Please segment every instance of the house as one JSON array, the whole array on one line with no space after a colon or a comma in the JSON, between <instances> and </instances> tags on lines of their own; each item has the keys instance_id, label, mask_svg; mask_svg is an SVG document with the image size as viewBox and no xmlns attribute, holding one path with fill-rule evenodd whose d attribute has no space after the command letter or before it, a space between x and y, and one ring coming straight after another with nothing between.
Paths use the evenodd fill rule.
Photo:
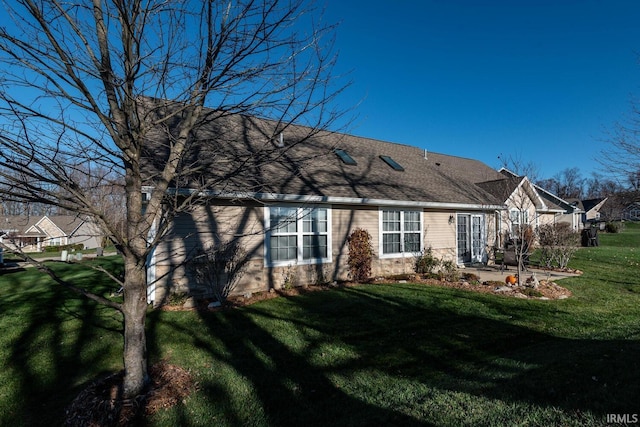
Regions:
<instances>
[{"instance_id":1,"label":"house","mask_svg":"<svg viewBox=\"0 0 640 427\"><path fill-rule=\"evenodd\" d=\"M53 246L82 245L87 249L100 247L102 242L102 234L96 226L91 221L72 215L57 215L51 216L45 215L43 216L7 216L0 218L0 242L20 249L26 252L42 251L47 247Z\"/></svg>"},{"instance_id":2,"label":"house","mask_svg":"<svg viewBox=\"0 0 640 427\"><path fill-rule=\"evenodd\" d=\"M597 198L584 200L574 199L570 200L571 203L578 208L579 208L582 213L581 218L582 225L590 223L600 222L602 219L601 211L608 199L607 197L603 198Z\"/></svg>"},{"instance_id":3,"label":"house","mask_svg":"<svg viewBox=\"0 0 640 427\"><path fill-rule=\"evenodd\" d=\"M640 202L634 202L627 205L623 210L621 216L623 220L640 221Z\"/></svg>"},{"instance_id":4,"label":"house","mask_svg":"<svg viewBox=\"0 0 640 427\"><path fill-rule=\"evenodd\" d=\"M568 223L573 231L580 231L583 227L583 223L582 219L584 212L580 207L570 201L562 199L549 191L529 181L527 177L519 176L515 173L503 167L499 172L509 179L522 184L528 188L532 186L533 188L529 190L530 194L535 195L531 200L531 204L535 206L533 217L532 225L537 226L544 223ZM513 194L509 192L505 203L509 204L509 197L513 201ZM511 210L515 209L514 203L511 203Z\"/></svg>"},{"instance_id":5,"label":"house","mask_svg":"<svg viewBox=\"0 0 640 427\"><path fill-rule=\"evenodd\" d=\"M372 269L373 276L413 272L415 256L430 247L435 256L462 264L491 262L493 248L498 245L509 219L504 202L521 192L535 200L535 208L553 218L562 211L544 202L526 178L512 179L476 160L429 152L415 147L338 133L314 132L302 126L281 127L277 122L211 111L193 133L193 144L184 163L188 168L172 185L174 197L198 196L189 212L182 212L172 219L166 235L151 256L148 264L149 300L159 305L171 290L196 291L185 263L200 249L224 242L237 241L251 261L236 289L236 293L263 291L291 284L348 279L348 237L355 228L364 228L370 233L375 254ZM169 131L165 129L148 135L148 151L144 166L146 183L150 188L166 158ZM509 184L510 193L497 191L498 185Z\"/></svg>"}]
</instances>

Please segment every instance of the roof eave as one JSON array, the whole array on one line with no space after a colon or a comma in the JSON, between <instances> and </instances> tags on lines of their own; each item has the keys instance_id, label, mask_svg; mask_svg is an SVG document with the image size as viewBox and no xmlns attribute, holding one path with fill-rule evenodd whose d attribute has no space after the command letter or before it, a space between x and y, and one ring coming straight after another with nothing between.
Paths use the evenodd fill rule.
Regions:
<instances>
[{"instance_id":1,"label":"roof eave","mask_svg":"<svg viewBox=\"0 0 640 427\"><path fill-rule=\"evenodd\" d=\"M260 193L238 192L222 192L210 190L205 191L192 189L172 189L174 194L189 196L212 197L223 199L236 199L255 200L269 202L323 203L330 204L355 205L372 206L407 207L441 209L491 210L506 210L506 205L441 202L432 202L409 200L400 200L325 196L285 194Z\"/></svg>"}]
</instances>

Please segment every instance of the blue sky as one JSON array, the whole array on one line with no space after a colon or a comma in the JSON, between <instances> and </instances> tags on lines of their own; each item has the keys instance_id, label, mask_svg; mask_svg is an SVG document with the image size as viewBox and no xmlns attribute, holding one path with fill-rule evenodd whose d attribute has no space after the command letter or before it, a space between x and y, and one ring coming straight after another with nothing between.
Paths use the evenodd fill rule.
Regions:
<instances>
[{"instance_id":1,"label":"blue sky","mask_svg":"<svg viewBox=\"0 0 640 427\"><path fill-rule=\"evenodd\" d=\"M540 178L548 178L567 168L578 167L586 179L599 165L594 161L599 151L605 148L606 131L630 112L630 101L640 87L640 1L542 0L537 1L373 0L326 0L325 20L342 22L337 31L336 49L339 53L339 71L351 70L352 85L339 99L343 107L358 105L356 121L347 131L352 134L416 146L435 152L479 159L493 167L501 167L500 155L536 165Z\"/></svg>"}]
</instances>

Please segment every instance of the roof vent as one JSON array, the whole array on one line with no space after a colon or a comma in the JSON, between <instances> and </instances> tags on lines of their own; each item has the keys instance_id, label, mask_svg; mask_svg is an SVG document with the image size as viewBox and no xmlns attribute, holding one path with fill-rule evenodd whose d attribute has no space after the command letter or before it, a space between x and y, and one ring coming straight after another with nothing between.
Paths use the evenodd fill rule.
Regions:
<instances>
[{"instance_id":1,"label":"roof vent","mask_svg":"<svg viewBox=\"0 0 640 427\"><path fill-rule=\"evenodd\" d=\"M276 146L277 147L281 148L284 147L284 142L283 133L281 132L277 138L273 138L272 140Z\"/></svg>"},{"instance_id":2,"label":"roof vent","mask_svg":"<svg viewBox=\"0 0 640 427\"><path fill-rule=\"evenodd\" d=\"M428 150L426 149L424 149L424 159L427 160L428 158Z\"/></svg>"}]
</instances>

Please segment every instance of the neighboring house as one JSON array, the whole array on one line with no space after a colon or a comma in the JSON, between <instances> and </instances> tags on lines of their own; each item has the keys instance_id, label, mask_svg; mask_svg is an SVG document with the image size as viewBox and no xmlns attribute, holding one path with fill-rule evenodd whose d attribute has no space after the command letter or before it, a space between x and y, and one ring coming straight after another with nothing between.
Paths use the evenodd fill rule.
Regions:
<instances>
[{"instance_id":1,"label":"neighboring house","mask_svg":"<svg viewBox=\"0 0 640 427\"><path fill-rule=\"evenodd\" d=\"M640 221L640 202L633 202L624 208L621 215L623 220Z\"/></svg>"},{"instance_id":2,"label":"neighboring house","mask_svg":"<svg viewBox=\"0 0 640 427\"><path fill-rule=\"evenodd\" d=\"M81 244L87 249L101 247L102 235L97 226L90 221L71 215L46 216L27 216L6 216L0 220L0 230L3 235L0 239L2 243L19 248L24 251L40 251L49 246L61 246Z\"/></svg>"},{"instance_id":3,"label":"neighboring house","mask_svg":"<svg viewBox=\"0 0 640 427\"><path fill-rule=\"evenodd\" d=\"M507 177L523 183L527 188L533 185L533 190L529 189L529 193L533 195L531 199L531 204L535 206L531 223L535 226L547 223L560 223L562 222L570 224L572 230L578 231L583 228L582 214L584 213L579 206L567 200L562 199L549 191L537 185L532 183L525 177L519 176L506 168L502 168L499 172ZM511 203L511 210L515 209L514 203Z\"/></svg>"},{"instance_id":4,"label":"neighboring house","mask_svg":"<svg viewBox=\"0 0 640 427\"><path fill-rule=\"evenodd\" d=\"M149 300L159 305L171 290L196 291L188 269L183 266L198 250L223 242L236 241L252 260L234 293L242 293L281 288L286 285L348 279L348 237L355 228L364 228L370 233L375 254L372 269L373 276L412 272L416 255L430 247L436 256L463 264L490 261L493 247L499 243L507 197L490 190L487 181L509 181L508 177L475 160L428 152L415 147L337 133L319 133L308 137L308 128L292 126L282 131L276 122L237 115L220 116L219 112L209 112L216 120L205 119L193 133L194 143L185 162L192 169L196 164L198 173L181 175L172 185L176 196L200 195L190 212L178 214L168 226L168 232L149 259ZM160 153L166 153L168 131L159 129L148 136L149 144L145 166L146 182L150 187L165 161ZM541 199L525 177L516 187L524 189L535 199L537 209L556 215Z\"/></svg>"},{"instance_id":5,"label":"neighboring house","mask_svg":"<svg viewBox=\"0 0 640 427\"><path fill-rule=\"evenodd\" d=\"M583 200L573 199L569 201L580 210L582 214L581 217L581 221L583 225L588 223L599 222L602 220L601 210L609 198L599 198Z\"/></svg>"}]
</instances>

